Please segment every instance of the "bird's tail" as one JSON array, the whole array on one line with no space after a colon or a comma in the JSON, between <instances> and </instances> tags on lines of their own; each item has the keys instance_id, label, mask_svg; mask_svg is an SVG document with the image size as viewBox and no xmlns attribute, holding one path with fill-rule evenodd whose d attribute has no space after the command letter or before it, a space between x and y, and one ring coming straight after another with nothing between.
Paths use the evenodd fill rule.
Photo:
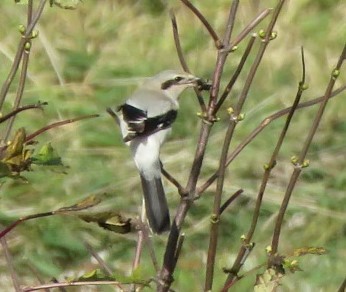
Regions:
<instances>
[{"instance_id":1,"label":"bird's tail","mask_svg":"<svg viewBox=\"0 0 346 292\"><path fill-rule=\"evenodd\" d=\"M153 177L149 179L140 174L144 196L146 212L150 227L153 232L159 234L170 229L170 218L168 206L166 198L161 179L160 177Z\"/></svg>"}]
</instances>

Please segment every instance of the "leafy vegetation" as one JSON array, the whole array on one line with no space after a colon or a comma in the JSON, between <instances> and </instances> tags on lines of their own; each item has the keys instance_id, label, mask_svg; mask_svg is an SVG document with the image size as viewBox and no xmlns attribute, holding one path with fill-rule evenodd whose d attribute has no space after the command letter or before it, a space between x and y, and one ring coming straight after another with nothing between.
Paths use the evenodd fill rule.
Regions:
<instances>
[{"instance_id":1,"label":"leafy vegetation","mask_svg":"<svg viewBox=\"0 0 346 292\"><path fill-rule=\"evenodd\" d=\"M28 76L23 98L23 104L35 104L41 101L48 102L43 111L32 110L21 113L15 121L14 130L25 128L27 135L46 125L83 115L101 114L98 118L69 124L46 132L34 139L38 142L31 170L21 173L25 180L12 179L1 180L0 199L0 224L5 227L18 218L71 205L93 194L102 196L107 193L99 207L103 211L110 211L136 217L141 203L140 182L128 150L122 143L118 129L104 109L121 103L143 77L152 75L166 68L179 68L168 11L150 1L119 1L105 0L80 2L75 9L64 10L46 7L37 27L39 35L32 43ZM326 248L326 255L299 257L299 268L304 270L282 278L284 290L309 290L335 291L344 279L345 213L345 131L344 117L346 109L345 92L330 101L309 153L310 167L305 169L294 192L284 221L280 250L293 256L298 248L309 246ZM279 36L271 44L260 67L244 110L246 118L237 128L233 149L258 124L274 111L292 105L301 71L299 46L304 45L309 88L303 97L304 101L322 95L345 40L344 1L305 0L287 2L276 27ZM75 278L86 272L97 271L98 264L90 260L90 253L83 242L88 242L120 278L131 278L131 269L136 240L135 235L125 236L116 234L73 216L56 216L22 222L6 237L21 284L31 285L41 276L48 282L52 276L62 280L67 276ZM250 225L254 202L264 165L269 159L273 141L283 127L284 118L273 123L239 155L226 172L225 193L227 197L241 187L245 191L223 215L214 283L216 291L222 287L226 276L220 271L231 266L241 243L241 237ZM244 267L244 272L264 263L276 215L292 168L290 158L298 152L317 106L296 112L265 197L259 220L259 227L253 239L256 245ZM204 281L204 270L213 197L212 189L194 204L184 226L186 236L173 287L178 291L202 291ZM163 149L162 160L166 169L182 182L186 182L189 168L192 162L200 121L196 114L199 110L198 102L190 91L181 98L181 109L170 140ZM215 62L212 42L200 24L179 1L169 1L176 11L183 49L192 72L204 78L211 78ZM19 42L18 25L26 21L26 5L15 4L13 0L5 0L0 2L0 63L0 85L5 81ZM217 169L225 128L226 111L222 111L211 135L201 177L207 179ZM222 33L230 4L229 0L192 1L202 11L218 32ZM240 5L235 34L253 18L257 9L275 5L276 1L245 1ZM135 277L138 281L149 278L155 273L146 251ZM225 86L241 56L241 52L235 52L225 65ZM255 270L252 277L246 277L237 283L236 291L249 291L254 285ZM12 106L19 80L15 78L2 112L8 112ZM178 205L179 197L174 186L165 182L172 210ZM166 237L153 237L158 259L162 258ZM6 288L11 286L8 269L2 255L0 270L6 276L1 285ZM0 162L1 177L9 171L8 164ZM245 77L241 75L233 93L239 92ZM346 83L344 69L337 83L337 87ZM28 152L22 148L18 154L25 163ZM108 287L97 287L98 291L110 291ZM296 269L290 258L289 267ZM225 108L232 105L227 99ZM1 134L6 126L0 125ZM16 140L14 131L11 140Z\"/></svg>"}]
</instances>

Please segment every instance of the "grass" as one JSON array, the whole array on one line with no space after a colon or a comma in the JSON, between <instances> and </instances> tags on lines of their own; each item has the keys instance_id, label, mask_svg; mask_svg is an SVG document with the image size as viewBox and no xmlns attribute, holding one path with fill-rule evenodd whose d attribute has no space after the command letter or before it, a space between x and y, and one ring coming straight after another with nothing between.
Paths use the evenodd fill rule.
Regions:
<instances>
[{"instance_id":1,"label":"grass","mask_svg":"<svg viewBox=\"0 0 346 292\"><path fill-rule=\"evenodd\" d=\"M24 104L40 100L50 102L44 112L24 112L16 122L15 127L25 126L29 132L51 122L84 114L101 113L100 118L69 125L46 133L37 139L42 145L50 140L69 167L68 174L63 174L60 169L43 169L38 167L26 174L29 184L9 181L1 185L0 218L4 226L17 217L70 205L90 194L108 192L113 195L105 204L108 208L135 215L140 205L140 184L128 150L122 143L118 130L109 116L104 112L106 107L119 105L132 91L140 79L167 68L179 68L167 12L154 11L148 1L85 1L74 11L47 7L39 24L40 37L34 41L27 86L24 95ZM301 261L303 272L288 276L284 281L284 290L313 291L335 291L344 278L345 214L345 130L344 116L346 105L344 92L329 104L309 156L312 166L305 171L294 193L285 222L280 251L287 252L306 245L326 247L329 254L320 257L308 256ZM259 71L245 109L247 116L239 127L233 148L265 117L277 109L289 106L293 99L301 72L299 51L302 44L305 48L309 88L304 97L305 101L322 94L343 45L346 26L343 1L289 1L277 26L278 38L271 44ZM24 285L35 283L34 268L47 281L53 276L63 280L65 275L74 275L96 268L80 240L88 240L118 274L128 273L131 269L135 237L117 236L74 218L58 216L25 223L7 236L16 269ZM225 213L216 268L215 288L220 287L225 278L220 269L230 266L240 243L239 238L248 228L263 164L269 159L270 150L283 122L279 120L266 129L234 162L229 169L225 189L226 197L240 187L245 189L244 195ZM288 159L298 151L316 108L311 108L297 113L264 200L259 229L255 235L256 247L245 271L265 261L264 249L269 242L275 216L292 169ZM175 278L174 288L178 291L202 291L208 237L210 208L214 186L196 203L187 219L186 229L187 239ZM184 183L187 179L199 126L197 117L198 105L191 92L186 92L181 101L181 110L171 138L162 151L162 159L165 167ZM210 79L215 61L215 53L212 43L200 25L178 1L172 2L176 10L183 47L192 70L197 75ZM0 84L4 81L9 70L19 37L17 25L25 22L25 7L6 0L0 3L1 18L0 45ZM195 2L218 31L222 31L230 0L207 1ZM202 176L206 178L216 169L225 125L222 121L216 125L212 134ZM241 3L237 31L255 14L250 4ZM173 186L165 183L172 211L178 202L178 197ZM225 68L225 77L230 76L241 53L237 51ZM249 277L238 284L236 291L248 291L253 284L255 278ZM147 254L143 262L142 277L152 276ZM164 238L154 238L158 253L163 254ZM4 277L9 277L3 255L0 268ZM16 90L14 85L10 94L12 100ZM342 73L339 85L346 83ZM10 108L11 100L7 99L6 108ZM241 89L240 81L236 86L236 91Z\"/></svg>"}]
</instances>

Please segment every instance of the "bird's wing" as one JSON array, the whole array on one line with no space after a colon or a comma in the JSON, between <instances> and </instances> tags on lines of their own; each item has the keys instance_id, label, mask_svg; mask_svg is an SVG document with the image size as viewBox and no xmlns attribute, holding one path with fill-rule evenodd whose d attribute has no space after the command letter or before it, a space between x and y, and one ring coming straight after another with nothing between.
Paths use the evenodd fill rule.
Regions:
<instances>
[{"instance_id":1,"label":"bird's wing","mask_svg":"<svg viewBox=\"0 0 346 292\"><path fill-rule=\"evenodd\" d=\"M121 111L123 119L126 124L128 133L124 138L124 142L128 142L139 136L147 136L166 128L170 127L177 117L177 104L165 95L159 92L148 90L141 90L134 93L123 105L118 108L118 111Z\"/></svg>"},{"instance_id":2,"label":"bird's wing","mask_svg":"<svg viewBox=\"0 0 346 292\"><path fill-rule=\"evenodd\" d=\"M137 137L142 136L148 136L156 132L166 128L170 127L175 120L177 116L177 110L170 110L163 114L151 117L148 117L147 112L126 103L119 107L119 109L122 113L123 119L127 126L127 135L123 138L124 142L128 142Z\"/></svg>"}]
</instances>

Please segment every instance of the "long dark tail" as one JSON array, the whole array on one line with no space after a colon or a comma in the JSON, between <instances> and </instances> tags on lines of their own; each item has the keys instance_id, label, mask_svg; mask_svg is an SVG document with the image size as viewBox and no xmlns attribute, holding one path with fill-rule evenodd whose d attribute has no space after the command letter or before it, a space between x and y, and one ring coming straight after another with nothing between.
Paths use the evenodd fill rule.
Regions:
<instances>
[{"instance_id":1,"label":"long dark tail","mask_svg":"<svg viewBox=\"0 0 346 292\"><path fill-rule=\"evenodd\" d=\"M147 217L151 228L153 232L159 234L170 229L170 218L168 206L166 198L161 179L159 176L158 178L146 179L142 174L140 174L144 196L145 205Z\"/></svg>"}]
</instances>

